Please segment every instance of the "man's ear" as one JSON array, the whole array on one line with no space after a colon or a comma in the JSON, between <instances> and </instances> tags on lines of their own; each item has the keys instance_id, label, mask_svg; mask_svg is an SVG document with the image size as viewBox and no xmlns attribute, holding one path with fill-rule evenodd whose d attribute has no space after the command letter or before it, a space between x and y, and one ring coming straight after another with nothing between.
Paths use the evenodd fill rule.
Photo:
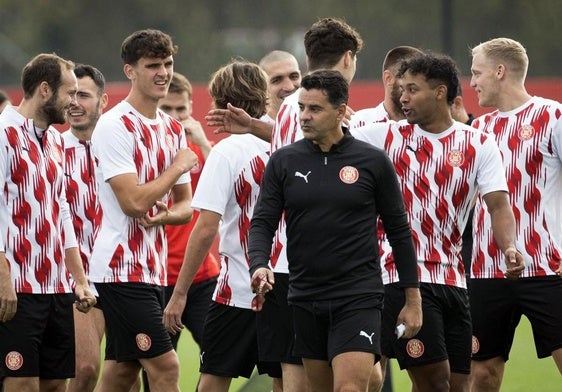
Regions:
<instances>
[{"instance_id":1,"label":"man's ear","mask_svg":"<svg viewBox=\"0 0 562 392\"><path fill-rule=\"evenodd\" d=\"M46 101L47 100L52 97L52 90L50 86L47 81L42 81L38 87L38 91L42 99Z\"/></svg>"},{"instance_id":2,"label":"man's ear","mask_svg":"<svg viewBox=\"0 0 562 392\"><path fill-rule=\"evenodd\" d=\"M503 64L499 64L497 65L496 74L496 78L499 80L504 78L506 73L506 68Z\"/></svg>"},{"instance_id":3,"label":"man's ear","mask_svg":"<svg viewBox=\"0 0 562 392\"><path fill-rule=\"evenodd\" d=\"M132 80L135 78L133 66L132 66L129 64L125 64L123 70L124 68L124 73L126 77L130 80Z\"/></svg>"},{"instance_id":4,"label":"man's ear","mask_svg":"<svg viewBox=\"0 0 562 392\"><path fill-rule=\"evenodd\" d=\"M439 99L443 99L447 100L447 87L444 85L438 85L435 90L436 92L436 97Z\"/></svg>"},{"instance_id":5,"label":"man's ear","mask_svg":"<svg viewBox=\"0 0 562 392\"><path fill-rule=\"evenodd\" d=\"M337 109L338 113L337 118L338 122L342 122L345 117L347 109L347 105L343 103L339 105Z\"/></svg>"}]
</instances>

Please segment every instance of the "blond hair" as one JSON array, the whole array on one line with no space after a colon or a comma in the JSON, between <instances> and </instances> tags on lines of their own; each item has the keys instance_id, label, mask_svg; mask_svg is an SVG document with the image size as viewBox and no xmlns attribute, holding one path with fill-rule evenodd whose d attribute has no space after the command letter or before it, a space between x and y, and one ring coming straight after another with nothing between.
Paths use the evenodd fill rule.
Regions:
<instances>
[{"instance_id":1,"label":"blond hair","mask_svg":"<svg viewBox=\"0 0 562 392\"><path fill-rule=\"evenodd\" d=\"M473 57L478 53L482 53L488 61L491 61L496 64L503 64L506 68L508 74L512 74L516 78L520 80L524 80L527 73L529 61L526 50L521 43L509 38L497 38L481 43L472 49L471 53Z\"/></svg>"}]
</instances>

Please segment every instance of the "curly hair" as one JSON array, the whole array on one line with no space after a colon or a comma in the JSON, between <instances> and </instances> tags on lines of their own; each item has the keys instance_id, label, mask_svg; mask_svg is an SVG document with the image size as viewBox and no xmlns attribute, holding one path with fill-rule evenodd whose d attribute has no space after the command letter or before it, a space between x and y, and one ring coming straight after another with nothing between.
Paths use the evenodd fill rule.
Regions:
<instances>
[{"instance_id":1,"label":"curly hair","mask_svg":"<svg viewBox=\"0 0 562 392\"><path fill-rule=\"evenodd\" d=\"M139 59L143 57L163 59L177 53L178 47L172 43L171 37L167 34L159 30L153 29L146 29L137 31L128 36L123 42L121 48L121 58L125 64L135 65Z\"/></svg>"},{"instance_id":2,"label":"curly hair","mask_svg":"<svg viewBox=\"0 0 562 392\"><path fill-rule=\"evenodd\" d=\"M359 33L353 28L341 20L333 18L324 18L313 24L305 34L304 40L304 44L308 62L309 72L323 68L331 68L337 64L345 53L350 50L354 56L361 51L363 45L363 41Z\"/></svg>"}]
</instances>

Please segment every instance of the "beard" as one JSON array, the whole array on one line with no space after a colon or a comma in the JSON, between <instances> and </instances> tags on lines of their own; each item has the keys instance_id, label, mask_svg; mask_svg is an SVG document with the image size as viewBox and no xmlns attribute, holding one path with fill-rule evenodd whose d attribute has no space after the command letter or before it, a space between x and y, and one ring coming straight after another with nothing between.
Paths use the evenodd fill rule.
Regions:
<instances>
[{"instance_id":1,"label":"beard","mask_svg":"<svg viewBox=\"0 0 562 392\"><path fill-rule=\"evenodd\" d=\"M66 122L66 118L65 113L66 113L66 109L62 107L58 101L58 91L46 102L42 108L43 115L48 125L55 124L63 124Z\"/></svg>"},{"instance_id":2,"label":"beard","mask_svg":"<svg viewBox=\"0 0 562 392\"><path fill-rule=\"evenodd\" d=\"M399 113L403 112L402 111L401 109L402 105L400 101L401 95L399 88L397 83L395 83L392 89L391 94L391 100L394 107L392 108L394 112Z\"/></svg>"}]
</instances>

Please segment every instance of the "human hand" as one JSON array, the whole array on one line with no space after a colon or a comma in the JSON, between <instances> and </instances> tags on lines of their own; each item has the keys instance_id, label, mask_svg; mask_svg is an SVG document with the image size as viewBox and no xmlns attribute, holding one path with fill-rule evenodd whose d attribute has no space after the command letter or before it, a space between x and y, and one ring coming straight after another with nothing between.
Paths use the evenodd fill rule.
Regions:
<instances>
[{"instance_id":1,"label":"human hand","mask_svg":"<svg viewBox=\"0 0 562 392\"><path fill-rule=\"evenodd\" d=\"M400 329L404 328L402 335L403 338L412 338L418 333L422 326L423 320L422 304L421 295L418 288L405 288L406 298L405 304L398 316L397 321L397 332L400 325L404 325L404 327L400 327Z\"/></svg>"},{"instance_id":2,"label":"human hand","mask_svg":"<svg viewBox=\"0 0 562 392\"><path fill-rule=\"evenodd\" d=\"M517 251L515 247L509 247L504 252L506 268L504 275L507 279L514 280L519 278L525 267L523 257L520 252Z\"/></svg>"},{"instance_id":3,"label":"human hand","mask_svg":"<svg viewBox=\"0 0 562 392\"><path fill-rule=\"evenodd\" d=\"M219 127L219 128L215 130L215 134L225 133L240 134L248 133L251 125L252 118L243 109L235 107L229 103L227 105L227 109L211 109L205 117L208 126Z\"/></svg>"},{"instance_id":4,"label":"human hand","mask_svg":"<svg viewBox=\"0 0 562 392\"><path fill-rule=\"evenodd\" d=\"M178 295L174 292L163 312L163 322L164 326L168 332L174 335L181 332L184 327L181 319L185 307L186 301L186 296Z\"/></svg>"},{"instance_id":5,"label":"human hand","mask_svg":"<svg viewBox=\"0 0 562 392\"><path fill-rule=\"evenodd\" d=\"M169 215L169 209L167 205L161 201L156 201L155 206L157 209L157 213L151 216L151 211L148 211L143 217L139 218L139 224L144 227L147 228L160 225L166 225L166 219Z\"/></svg>"},{"instance_id":6,"label":"human hand","mask_svg":"<svg viewBox=\"0 0 562 392\"><path fill-rule=\"evenodd\" d=\"M274 279L274 275L272 271L267 268L263 267L257 269L254 273L252 277L251 285L252 291L256 294L252 301L252 310L258 312L262 310L263 304L265 301L265 294L273 289Z\"/></svg>"},{"instance_id":7,"label":"human hand","mask_svg":"<svg viewBox=\"0 0 562 392\"><path fill-rule=\"evenodd\" d=\"M83 313L87 313L93 308L97 301L89 286L85 286L77 284L74 291L76 296L76 304L75 306L77 310Z\"/></svg>"},{"instance_id":8,"label":"human hand","mask_svg":"<svg viewBox=\"0 0 562 392\"><path fill-rule=\"evenodd\" d=\"M178 165L183 173L190 171L194 166L198 164L198 158L196 154L189 148L179 149L176 153L173 160L172 165Z\"/></svg>"},{"instance_id":9,"label":"human hand","mask_svg":"<svg viewBox=\"0 0 562 392\"><path fill-rule=\"evenodd\" d=\"M9 275L8 277L0 282L0 322L5 322L11 320L15 316L17 309L17 296Z\"/></svg>"}]
</instances>

